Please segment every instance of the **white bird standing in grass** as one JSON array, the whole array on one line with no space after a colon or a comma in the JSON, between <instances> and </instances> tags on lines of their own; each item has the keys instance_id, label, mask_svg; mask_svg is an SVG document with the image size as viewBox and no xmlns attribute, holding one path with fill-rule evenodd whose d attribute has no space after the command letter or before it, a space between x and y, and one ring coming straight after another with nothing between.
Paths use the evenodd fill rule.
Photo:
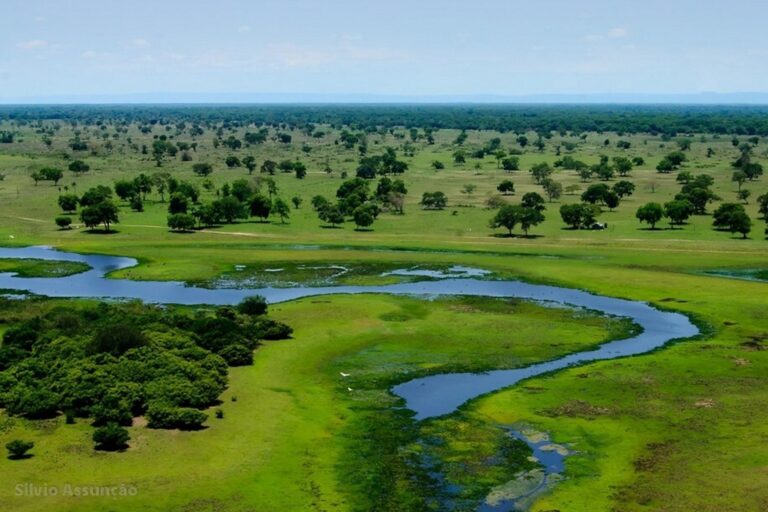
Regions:
<instances>
[{"instance_id":1,"label":"white bird standing in grass","mask_svg":"<svg viewBox=\"0 0 768 512\"><path fill-rule=\"evenodd\" d=\"M350 392L354 390L350 387L349 387L346 389Z\"/></svg>"},{"instance_id":2,"label":"white bird standing in grass","mask_svg":"<svg viewBox=\"0 0 768 512\"><path fill-rule=\"evenodd\" d=\"M340 372L340 375L345 378L350 376L351 374L346 373L342 372Z\"/></svg>"}]
</instances>

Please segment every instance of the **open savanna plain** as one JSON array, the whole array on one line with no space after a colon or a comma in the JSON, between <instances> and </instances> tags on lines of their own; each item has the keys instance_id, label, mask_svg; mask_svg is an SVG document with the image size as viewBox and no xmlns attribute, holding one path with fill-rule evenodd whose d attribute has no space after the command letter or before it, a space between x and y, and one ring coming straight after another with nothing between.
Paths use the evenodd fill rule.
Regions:
<instances>
[{"instance_id":1,"label":"open savanna plain","mask_svg":"<svg viewBox=\"0 0 768 512\"><path fill-rule=\"evenodd\" d=\"M517 144L518 134L468 130L463 147L468 153L499 137L502 150L519 149L519 171L500 170L493 155L453 164L459 130L435 130L433 145L400 127L366 134L367 154L379 154L391 146L407 165L404 215L383 211L369 229L358 231L349 221L336 228L325 227L309 202L318 193L332 199L344 179L354 177L360 150L337 143L341 128L318 124L319 138L289 127L270 127L270 134L291 133L291 144L269 140L235 150L213 143L217 128L206 129L189 161L165 157L162 167L136 149L162 135L192 142L192 136L156 124L145 134L133 123L113 138L114 126L60 124L47 146L34 125L4 122L0 128L18 133L13 144L0 144L0 241L5 246L49 245L68 251L135 257L140 265L110 274L114 279L177 280L204 286L248 280L267 268L350 267L345 284L390 283L380 272L398 268L467 266L489 270L491 279L514 279L581 289L598 294L642 301L690 316L702 334L641 356L588 364L532 379L474 400L447 416L416 423L389 390L392 385L429 374L519 367L583 350L634 331L629 322L580 310L548 307L524 301L460 297L435 298L331 295L271 305L270 316L294 327L292 339L265 342L256 350L253 366L231 368L218 419L211 413L204 430L189 432L146 428L137 418L127 450L117 453L94 452L89 421L31 420L0 412L0 443L21 438L36 442L32 459L0 462L0 510L282 511L287 510L473 510L489 491L531 468L525 452L505 435L504 427L541 431L568 450L564 479L539 496L529 508L538 511L759 511L768 509L768 291L764 282L716 275L711 271L761 271L768 266L764 228L755 198L768 192L766 177L742 185L753 193L745 207L754 224L748 239L713 229L711 215L693 215L687 224L672 229L663 221L652 231L634 217L645 202L669 202L680 189L675 173L659 174L655 165L678 146L675 138L646 134L586 133L585 137L554 133L541 150ZM304 179L276 171L277 196L304 200L286 219L246 220L182 234L167 229L168 203L151 191L139 213L122 203L113 234L90 233L73 214L74 229L60 231L52 220L60 214L58 195L160 171L200 186L202 200L214 200L224 183L244 178L255 186L262 173L223 164L226 157L303 161L308 171ZM588 186L575 171L555 169L553 180L582 189L546 203L545 218L527 237L488 227L495 212L486 202L503 179L513 180L516 193L503 199L516 204L525 192L543 192L527 170L541 162L553 163L566 154L594 165L602 155L644 158L624 179L635 183L635 193L598 217L607 230L571 230L560 220L559 205L575 202ZM692 134L681 171L710 174L719 202L737 202L732 163L740 154L730 135ZM19 496L15 484L135 486L135 497ZM35 312L86 301L36 299L3 302L1 332ZM81 270L33 261L0 260L0 272L18 271L26 275L64 275ZM443 210L423 210L419 204L424 192L444 191L449 203ZM42 167L64 168L60 183L34 182L29 175ZM214 165L207 191L191 166L202 161ZM89 151L73 152L68 146L76 131L89 143ZM79 177L65 169L73 159L84 160L91 169ZM754 144L753 161L766 161L767 141ZM438 461L439 483L420 464L426 459ZM254 126L223 129L223 137L241 137ZM630 143L629 150L616 147L619 139Z\"/></svg>"}]
</instances>

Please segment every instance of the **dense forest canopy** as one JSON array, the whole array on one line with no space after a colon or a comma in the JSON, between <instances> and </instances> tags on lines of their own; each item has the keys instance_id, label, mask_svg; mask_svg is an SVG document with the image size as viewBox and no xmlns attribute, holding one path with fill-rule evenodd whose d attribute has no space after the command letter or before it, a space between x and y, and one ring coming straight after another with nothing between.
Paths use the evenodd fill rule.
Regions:
<instances>
[{"instance_id":1,"label":"dense forest canopy","mask_svg":"<svg viewBox=\"0 0 768 512\"><path fill-rule=\"evenodd\" d=\"M742 135L768 135L768 106L634 105L524 105L520 104L384 105L276 105L10 105L0 106L0 119L23 123L45 120L68 120L80 123L130 123L175 124L179 122L284 125L299 126L314 123L369 129L404 127L496 130L502 132L589 132L645 133L673 135L685 133L712 133Z\"/></svg>"}]
</instances>

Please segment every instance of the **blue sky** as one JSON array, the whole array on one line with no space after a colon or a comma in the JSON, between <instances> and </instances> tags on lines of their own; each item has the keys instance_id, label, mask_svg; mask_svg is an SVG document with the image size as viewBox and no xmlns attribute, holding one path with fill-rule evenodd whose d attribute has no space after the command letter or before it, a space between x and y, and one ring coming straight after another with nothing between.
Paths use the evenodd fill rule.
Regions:
<instances>
[{"instance_id":1,"label":"blue sky","mask_svg":"<svg viewBox=\"0 0 768 512\"><path fill-rule=\"evenodd\" d=\"M440 1L254 0L178 1L2 0L0 22L0 99L70 95L106 95L148 93L262 93L412 95L496 95L637 93L768 92L768 2L757 0L641 0L522 1L510 0Z\"/></svg>"}]
</instances>

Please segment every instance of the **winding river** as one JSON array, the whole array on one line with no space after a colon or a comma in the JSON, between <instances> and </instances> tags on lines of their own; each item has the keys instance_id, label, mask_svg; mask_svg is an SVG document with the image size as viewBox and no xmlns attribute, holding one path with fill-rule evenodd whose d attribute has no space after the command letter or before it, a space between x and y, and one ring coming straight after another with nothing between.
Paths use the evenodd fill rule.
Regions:
<instances>
[{"instance_id":1,"label":"winding river","mask_svg":"<svg viewBox=\"0 0 768 512\"><path fill-rule=\"evenodd\" d=\"M273 303L320 295L374 293L427 296L456 295L526 299L564 306L573 306L595 310L607 315L630 318L643 329L640 334L627 338L608 342L595 349L571 354L552 360L516 369L491 371L483 373L459 373L439 374L411 380L394 387L392 391L403 399L418 420L449 414L471 399L490 392L511 386L522 380L578 364L645 353L662 346L671 340L692 337L699 333L697 327L683 314L662 311L642 302L601 296L578 290L552 286L530 284L519 281L483 280L476 277L482 273L465 272L442 274L429 274L434 280L377 286L341 286L243 289L229 288L203 288L172 281L138 281L106 278L107 273L135 266L138 262L134 258L70 253L46 247L0 248L0 258L31 259L82 262L90 266L91 270L65 277L23 278L10 273L0 273L0 289L9 289L53 297L130 298L152 303L225 305L238 303L247 296L260 294ZM492 510L513 510L513 499ZM529 442L534 452L537 446Z\"/></svg>"},{"instance_id":2,"label":"winding river","mask_svg":"<svg viewBox=\"0 0 768 512\"><path fill-rule=\"evenodd\" d=\"M83 262L92 267L88 271L65 277L23 278L10 273L0 273L0 289L10 289L53 297L131 298L153 303L226 305L238 303L247 296L260 294L273 303L320 295L374 293L429 296L456 295L516 298L587 308L609 315L630 318L643 329L637 336L606 343L595 349L576 353L519 369L490 371L485 373L462 373L440 374L412 380L393 387L393 391L405 400L408 408L414 411L418 420L450 413L472 398L512 385L522 380L577 364L645 353L662 346L670 340L695 336L700 331L684 314L661 311L643 302L601 296L574 289L512 281L483 280L474 278L454 278L376 286L340 286L244 289L223 288L213 289L197 287L174 281L138 281L105 278L109 272L138 265L134 258L70 253L46 247L0 248L0 258L31 259Z\"/></svg>"}]
</instances>

